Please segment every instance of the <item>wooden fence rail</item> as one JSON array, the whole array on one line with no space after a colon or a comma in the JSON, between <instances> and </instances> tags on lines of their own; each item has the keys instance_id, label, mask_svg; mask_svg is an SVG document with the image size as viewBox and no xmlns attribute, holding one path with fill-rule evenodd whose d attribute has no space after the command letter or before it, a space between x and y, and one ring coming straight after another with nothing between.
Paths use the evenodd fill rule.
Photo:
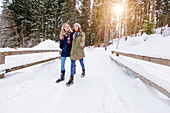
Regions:
<instances>
[{"instance_id":1,"label":"wooden fence rail","mask_svg":"<svg viewBox=\"0 0 170 113\"><path fill-rule=\"evenodd\" d=\"M56 57L54 58L47 59L45 60L39 61L32 63L23 65L10 68L6 69L3 70L0 75L0 78L4 78L6 73L7 73L21 69L35 65L47 62L52 60L59 59L60 59L60 57Z\"/></svg>"},{"instance_id":2,"label":"wooden fence rail","mask_svg":"<svg viewBox=\"0 0 170 113\"><path fill-rule=\"evenodd\" d=\"M129 72L133 74L137 77L139 78L147 84L154 88L155 89L163 94L169 98L170 98L170 92L169 92L165 89L161 87L155 83L144 77L138 73L134 71L128 67L126 66L114 59L110 56L111 59L116 63L127 70Z\"/></svg>"},{"instance_id":3,"label":"wooden fence rail","mask_svg":"<svg viewBox=\"0 0 170 113\"><path fill-rule=\"evenodd\" d=\"M4 52L0 52L0 64L5 64L5 56L16 55L27 54L36 53L51 52L59 52L60 55L61 51L59 50L26 50L24 51L12 51ZM52 58L36 62L28 64L23 65L10 68L2 70L0 70L0 78L4 78L6 73L21 69L35 65L46 62L57 59L61 58L59 57L54 57L56 58Z\"/></svg>"},{"instance_id":4,"label":"wooden fence rail","mask_svg":"<svg viewBox=\"0 0 170 113\"><path fill-rule=\"evenodd\" d=\"M27 50L23 51L12 51L4 52L0 52L0 64L5 64L5 56L15 55L28 54L33 53L37 53L50 52L60 52L60 50Z\"/></svg>"},{"instance_id":5,"label":"wooden fence rail","mask_svg":"<svg viewBox=\"0 0 170 113\"><path fill-rule=\"evenodd\" d=\"M115 52L117 56L121 55L129 57L138 59L151 62L163 65L170 66L170 59L157 58L153 57L138 55L132 54L120 52L115 51L111 51L113 55Z\"/></svg>"}]
</instances>

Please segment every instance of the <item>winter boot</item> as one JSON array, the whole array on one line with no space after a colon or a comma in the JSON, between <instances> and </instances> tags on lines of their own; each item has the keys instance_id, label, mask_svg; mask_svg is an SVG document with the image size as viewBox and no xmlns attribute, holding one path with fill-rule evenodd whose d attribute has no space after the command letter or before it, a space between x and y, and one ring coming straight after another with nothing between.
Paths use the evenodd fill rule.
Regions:
<instances>
[{"instance_id":1,"label":"winter boot","mask_svg":"<svg viewBox=\"0 0 170 113\"><path fill-rule=\"evenodd\" d=\"M65 84L68 86L72 85L74 82L74 77L72 76L71 75L69 81Z\"/></svg>"},{"instance_id":2,"label":"winter boot","mask_svg":"<svg viewBox=\"0 0 170 113\"><path fill-rule=\"evenodd\" d=\"M85 69L83 69L82 72L81 76L82 78L85 77Z\"/></svg>"},{"instance_id":3,"label":"winter boot","mask_svg":"<svg viewBox=\"0 0 170 113\"><path fill-rule=\"evenodd\" d=\"M63 71L61 71L61 76L57 81L56 79L56 83L58 83L64 80L65 76L65 70Z\"/></svg>"}]
</instances>

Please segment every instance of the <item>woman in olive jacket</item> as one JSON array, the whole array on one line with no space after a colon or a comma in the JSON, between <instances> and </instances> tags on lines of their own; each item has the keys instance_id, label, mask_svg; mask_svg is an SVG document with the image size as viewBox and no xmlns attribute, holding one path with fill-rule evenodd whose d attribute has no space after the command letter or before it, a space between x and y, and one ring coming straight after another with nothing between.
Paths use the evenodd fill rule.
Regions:
<instances>
[{"instance_id":1,"label":"woman in olive jacket","mask_svg":"<svg viewBox=\"0 0 170 113\"><path fill-rule=\"evenodd\" d=\"M72 42L71 55L70 53L71 57L71 73L70 78L68 82L65 84L68 86L74 83L74 76L75 64L76 60L79 60L82 68L82 72L81 77L84 77L85 75L85 70L84 59L83 59L85 56L84 50L85 44L85 34L81 29L81 27L79 23L75 23L73 27L73 33L74 33L72 37L73 38Z\"/></svg>"}]
</instances>

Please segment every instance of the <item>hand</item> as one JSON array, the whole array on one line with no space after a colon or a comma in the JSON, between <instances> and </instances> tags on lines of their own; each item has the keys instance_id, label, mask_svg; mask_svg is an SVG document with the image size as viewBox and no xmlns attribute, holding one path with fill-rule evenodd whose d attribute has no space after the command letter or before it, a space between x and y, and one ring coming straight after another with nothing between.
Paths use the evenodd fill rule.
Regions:
<instances>
[{"instance_id":1,"label":"hand","mask_svg":"<svg viewBox=\"0 0 170 113\"><path fill-rule=\"evenodd\" d=\"M84 49L84 46L82 46L82 49Z\"/></svg>"},{"instance_id":2,"label":"hand","mask_svg":"<svg viewBox=\"0 0 170 113\"><path fill-rule=\"evenodd\" d=\"M64 40L64 37L60 37L61 40Z\"/></svg>"}]
</instances>

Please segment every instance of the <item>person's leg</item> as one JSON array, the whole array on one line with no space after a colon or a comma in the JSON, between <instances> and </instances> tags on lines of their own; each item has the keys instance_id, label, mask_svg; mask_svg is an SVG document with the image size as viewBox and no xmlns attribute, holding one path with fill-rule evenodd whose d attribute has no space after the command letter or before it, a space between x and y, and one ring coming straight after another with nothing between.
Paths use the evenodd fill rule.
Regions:
<instances>
[{"instance_id":1,"label":"person's leg","mask_svg":"<svg viewBox=\"0 0 170 113\"><path fill-rule=\"evenodd\" d=\"M83 58L79 60L82 68L82 72L81 77L84 77L85 75L85 70L84 59Z\"/></svg>"},{"instance_id":2,"label":"person's leg","mask_svg":"<svg viewBox=\"0 0 170 113\"><path fill-rule=\"evenodd\" d=\"M85 71L84 59L83 58L79 60L83 71L84 69Z\"/></svg>"},{"instance_id":3,"label":"person's leg","mask_svg":"<svg viewBox=\"0 0 170 113\"><path fill-rule=\"evenodd\" d=\"M55 83L58 83L64 80L65 76L65 62L67 57L61 57L61 77L55 81L57 82Z\"/></svg>"},{"instance_id":4,"label":"person's leg","mask_svg":"<svg viewBox=\"0 0 170 113\"><path fill-rule=\"evenodd\" d=\"M74 69L76 60L71 60L71 73L69 81L65 84L68 86L69 86L74 83Z\"/></svg>"},{"instance_id":5,"label":"person's leg","mask_svg":"<svg viewBox=\"0 0 170 113\"><path fill-rule=\"evenodd\" d=\"M65 62L67 57L61 57L61 71L65 71Z\"/></svg>"},{"instance_id":6,"label":"person's leg","mask_svg":"<svg viewBox=\"0 0 170 113\"><path fill-rule=\"evenodd\" d=\"M74 76L75 64L76 60L71 60L71 76Z\"/></svg>"}]
</instances>

